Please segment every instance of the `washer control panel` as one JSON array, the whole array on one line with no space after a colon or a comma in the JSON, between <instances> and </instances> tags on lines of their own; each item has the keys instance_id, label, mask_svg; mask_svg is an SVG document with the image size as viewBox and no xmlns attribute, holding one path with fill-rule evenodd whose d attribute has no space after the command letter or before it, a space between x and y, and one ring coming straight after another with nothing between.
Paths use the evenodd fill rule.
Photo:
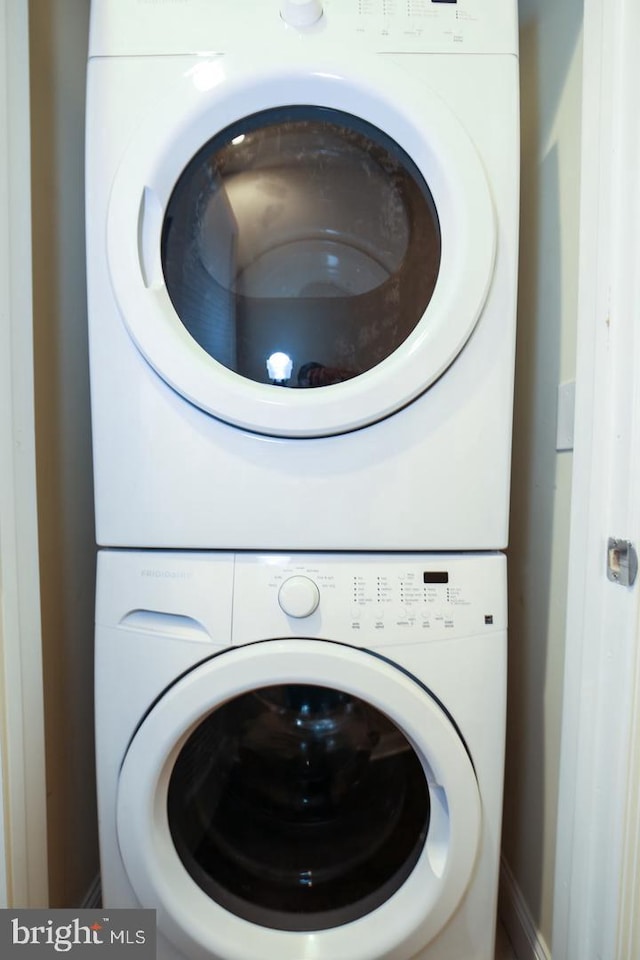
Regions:
<instances>
[{"instance_id":1,"label":"washer control panel","mask_svg":"<svg viewBox=\"0 0 640 960\"><path fill-rule=\"evenodd\" d=\"M314 636L364 645L393 641L408 642L468 635L506 629L506 563L503 555L374 556L326 555L241 554L236 556L233 595L233 643L245 643L251 638L282 636Z\"/></svg>"}]
</instances>

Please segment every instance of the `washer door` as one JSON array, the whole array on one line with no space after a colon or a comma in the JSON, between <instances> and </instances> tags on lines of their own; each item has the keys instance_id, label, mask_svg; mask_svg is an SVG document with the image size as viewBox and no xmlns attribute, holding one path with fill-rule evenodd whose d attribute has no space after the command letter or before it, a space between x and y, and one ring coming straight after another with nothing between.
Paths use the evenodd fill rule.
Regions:
<instances>
[{"instance_id":1,"label":"washer door","mask_svg":"<svg viewBox=\"0 0 640 960\"><path fill-rule=\"evenodd\" d=\"M480 800L473 765L452 719L422 685L387 661L371 653L325 640L274 640L231 649L196 667L174 684L151 709L133 737L121 769L117 803L119 850L139 903L157 910L158 930L187 956L223 960L302 960L391 960L408 960L439 933L464 897L477 855L480 832Z\"/></svg>"},{"instance_id":2,"label":"washer door","mask_svg":"<svg viewBox=\"0 0 640 960\"><path fill-rule=\"evenodd\" d=\"M386 417L425 391L451 364L468 339L482 311L492 276L496 235L492 203L482 165L468 136L440 99L382 58L355 61L348 69L330 62L313 69L293 58L285 67L221 57L203 62L187 74L162 109L141 128L125 156L114 182L108 217L108 255L112 286L124 321L145 358L172 387L203 410L241 428L275 436L308 437L348 432Z\"/></svg>"}]
</instances>

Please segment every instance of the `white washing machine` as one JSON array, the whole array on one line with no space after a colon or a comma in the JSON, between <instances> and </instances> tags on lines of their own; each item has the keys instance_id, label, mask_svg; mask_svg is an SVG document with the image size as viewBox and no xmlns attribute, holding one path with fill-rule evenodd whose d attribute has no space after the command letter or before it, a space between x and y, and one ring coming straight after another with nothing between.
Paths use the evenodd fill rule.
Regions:
<instances>
[{"instance_id":1,"label":"white washing machine","mask_svg":"<svg viewBox=\"0 0 640 960\"><path fill-rule=\"evenodd\" d=\"M99 555L96 663L98 789L104 906L156 908L160 960L493 960L502 798L506 655L506 589L504 556L195 553L107 550Z\"/></svg>"},{"instance_id":2,"label":"white washing machine","mask_svg":"<svg viewBox=\"0 0 640 960\"><path fill-rule=\"evenodd\" d=\"M175 3L92 0L87 105L87 235L93 428L98 543L111 546L254 549L498 549L507 543L518 226L518 80L516 0L428 0L393 5L383 0L285 0L281 11L276 0L191 0Z\"/></svg>"}]
</instances>

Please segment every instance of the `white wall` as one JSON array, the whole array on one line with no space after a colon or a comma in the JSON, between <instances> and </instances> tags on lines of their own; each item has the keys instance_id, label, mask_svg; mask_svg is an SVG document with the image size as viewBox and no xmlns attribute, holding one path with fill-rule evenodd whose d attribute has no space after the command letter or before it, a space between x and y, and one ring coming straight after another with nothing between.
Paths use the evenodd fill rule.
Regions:
<instances>
[{"instance_id":1,"label":"white wall","mask_svg":"<svg viewBox=\"0 0 640 960\"><path fill-rule=\"evenodd\" d=\"M52 906L79 906L98 870L93 749L93 662L94 542L86 318L83 173L84 102L89 0L30 0L32 146L32 182L37 464L48 792L50 901Z\"/></svg>"},{"instance_id":2,"label":"white wall","mask_svg":"<svg viewBox=\"0 0 640 960\"><path fill-rule=\"evenodd\" d=\"M520 275L509 566L510 586L509 699L503 853L536 929L547 944L551 942L564 646L572 453L556 451L557 386L574 378L579 204L582 0L520 0L522 163Z\"/></svg>"}]
</instances>

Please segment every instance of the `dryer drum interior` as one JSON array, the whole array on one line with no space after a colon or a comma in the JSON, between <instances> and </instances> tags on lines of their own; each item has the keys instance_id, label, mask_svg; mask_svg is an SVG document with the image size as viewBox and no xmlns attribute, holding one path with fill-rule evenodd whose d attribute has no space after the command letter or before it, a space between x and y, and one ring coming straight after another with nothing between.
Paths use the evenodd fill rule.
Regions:
<instances>
[{"instance_id":1,"label":"dryer drum interior","mask_svg":"<svg viewBox=\"0 0 640 960\"><path fill-rule=\"evenodd\" d=\"M162 263L167 289L179 319L200 346L225 367L256 382L298 388L326 386L347 380L378 365L404 342L423 316L435 288L441 257L440 225L429 187L410 156L390 137L366 121L335 109L315 106L294 106L263 111L232 124L204 145L180 175L167 206L162 235Z\"/></svg>"},{"instance_id":2,"label":"dryer drum interior","mask_svg":"<svg viewBox=\"0 0 640 960\"><path fill-rule=\"evenodd\" d=\"M326 929L360 918L388 899L406 880L424 849L430 821L430 793L424 769L410 742L388 717L362 700L338 690L305 684L282 684L259 689L233 698L208 715L190 735L177 758L168 786L168 825L179 857L192 878L212 899L241 918L275 929L304 931Z\"/></svg>"}]
</instances>

